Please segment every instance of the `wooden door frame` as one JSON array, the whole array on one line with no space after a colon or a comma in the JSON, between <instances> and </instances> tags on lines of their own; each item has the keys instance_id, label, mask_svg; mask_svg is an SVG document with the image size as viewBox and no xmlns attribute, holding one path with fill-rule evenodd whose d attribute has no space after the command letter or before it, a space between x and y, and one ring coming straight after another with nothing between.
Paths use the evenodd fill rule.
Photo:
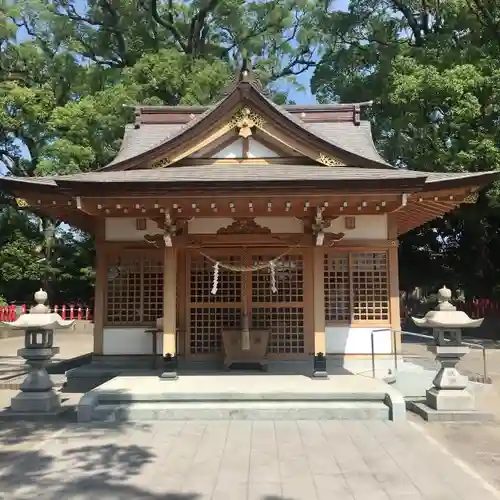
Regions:
<instances>
[{"instance_id":1,"label":"wooden door frame","mask_svg":"<svg viewBox=\"0 0 500 500\"><path fill-rule=\"evenodd\" d=\"M250 263L251 255L267 255L271 258L287 251L286 247L280 248L261 247L249 248L209 248L200 250L194 249L187 249L185 255L184 298L184 310L185 332L184 339L184 356L189 360L212 360L218 357L219 353L207 353L201 354L191 353L190 346L191 329L190 320L190 310L192 306L190 292L191 267L192 257L202 252L211 256L238 255L243 257L243 262ZM298 255L302 256L303 288L303 300L300 305L291 302L290 308L295 304L303 309L304 347L304 352L287 354L269 353L268 358L272 360L294 360L309 359L314 350L314 283L313 278L314 248L298 248L290 250L286 255ZM252 281L248 273L243 273L242 280L242 287L247 283L247 310L251 315L253 305L252 300ZM285 303L258 303L258 307L286 307ZM242 308L243 304L241 302L227 303L228 308L236 307Z\"/></svg>"}]
</instances>

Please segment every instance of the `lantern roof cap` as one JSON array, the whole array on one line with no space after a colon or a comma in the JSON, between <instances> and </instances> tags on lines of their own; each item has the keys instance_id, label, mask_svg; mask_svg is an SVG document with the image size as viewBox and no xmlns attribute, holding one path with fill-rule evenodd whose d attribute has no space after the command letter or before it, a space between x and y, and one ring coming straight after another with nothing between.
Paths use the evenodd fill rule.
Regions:
<instances>
[{"instance_id":1,"label":"lantern roof cap","mask_svg":"<svg viewBox=\"0 0 500 500\"><path fill-rule=\"evenodd\" d=\"M45 304L48 298L47 292L41 289L34 293L36 305L31 308L29 313L22 314L14 322L4 322L0 324L16 330L27 330L32 329L45 330L66 329L74 325L74 320L63 320L59 314L50 312L50 307Z\"/></svg>"},{"instance_id":2,"label":"lantern roof cap","mask_svg":"<svg viewBox=\"0 0 500 500\"><path fill-rule=\"evenodd\" d=\"M463 311L459 311L450 301L452 297L452 291L444 285L438 292L438 304L435 310L430 311L422 318L416 318L412 317L413 322L419 327L440 328L476 328L482 325L483 319L472 319Z\"/></svg>"}]
</instances>

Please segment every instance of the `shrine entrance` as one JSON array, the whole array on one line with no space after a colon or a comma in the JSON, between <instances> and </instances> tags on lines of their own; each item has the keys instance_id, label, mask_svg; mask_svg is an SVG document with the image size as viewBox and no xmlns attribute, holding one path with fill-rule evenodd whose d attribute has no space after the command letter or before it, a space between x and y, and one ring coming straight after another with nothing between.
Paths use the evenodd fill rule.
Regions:
<instances>
[{"instance_id":1,"label":"shrine entrance","mask_svg":"<svg viewBox=\"0 0 500 500\"><path fill-rule=\"evenodd\" d=\"M200 359L214 359L222 356L223 349L221 332L226 329L241 328L243 313L247 312L250 328L271 329L268 353L268 359L297 359L308 358L313 349L313 308L312 252L308 249L233 249L208 249L201 251L191 250L187 259L187 294L186 357Z\"/></svg>"}]
</instances>

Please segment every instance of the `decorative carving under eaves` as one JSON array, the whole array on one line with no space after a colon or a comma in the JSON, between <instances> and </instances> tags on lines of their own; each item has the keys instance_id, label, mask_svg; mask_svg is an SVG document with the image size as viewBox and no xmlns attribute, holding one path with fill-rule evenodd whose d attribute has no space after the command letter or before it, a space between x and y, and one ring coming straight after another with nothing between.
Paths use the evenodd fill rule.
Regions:
<instances>
[{"instance_id":1,"label":"decorative carving under eaves","mask_svg":"<svg viewBox=\"0 0 500 500\"><path fill-rule=\"evenodd\" d=\"M327 236L326 241L327 239L328 246L332 246L337 242L341 240L345 237L345 233L328 233Z\"/></svg>"},{"instance_id":2,"label":"decorative carving under eaves","mask_svg":"<svg viewBox=\"0 0 500 500\"><path fill-rule=\"evenodd\" d=\"M338 166L345 166L344 162L337 158L328 156L324 153L320 153L317 159L317 161L327 166L333 167Z\"/></svg>"},{"instance_id":3,"label":"decorative carving under eaves","mask_svg":"<svg viewBox=\"0 0 500 500\"><path fill-rule=\"evenodd\" d=\"M217 232L217 234L271 234L271 230L269 228L261 226L255 222L253 218L243 218L241 219L235 219L233 223L226 227L220 228Z\"/></svg>"},{"instance_id":4,"label":"decorative carving under eaves","mask_svg":"<svg viewBox=\"0 0 500 500\"><path fill-rule=\"evenodd\" d=\"M323 231L331 226L332 221L339 217L325 218L323 216L323 211L319 208L317 208L315 218L311 228L314 235L318 234L319 232Z\"/></svg>"},{"instance_id":5,"label":"decorative carving under eaves","mask_svg":"<svg viewBox=\"0 0 500 500\"><path fill-rule=\"evenodd\" d=\"M161 159L156 161L152 163L152 168L163 168L168 166L171 164L171 160L168 158L163 158Z\"/></svg>"},{"instance_id":6,"label":"decorative carving under eaves","mask_svg":"<svg viewBox=\"0 0 500 500\"><path fill-rule=\"evenodd\" d=\"M239 110L233 116L230 121L230 125L238 129L239 131L239 135L246 138L252 135L252 128L256 127L258 128L262 128L265 122L265 121L261 116L251 109L247 107L244 107Z\"/></svg>"},{"instance_id":7,"label":"decorative carving under eaves","mask_svg":"<svg viewBox=\"0 0 500 500\"><path fill-rule=\"evenodd\" d=\"M477 192L472 192L464 198L463 203L469 204L473 204L476 203L479 197L479 193Z\"/></svg>"},{"instance_id":8,"label":"decorative carving under eaves","mask_svg":"<svg viewBox=\"0 0 500 500\"><path fill-rule=\"evenodd\" d=\"M163 247L165 245L164 240L164 236L161 232L157 234L148 234L144 235L144 240L145 242L154 246L157 248Z\"/></svg>"},{"instance_id":9,"label":"decorative carving under eaves","mask_svg":"<svg viewBox=\"0 0 500 500\"><path fill-rule=\"evenodd\" d=\"M166 247L173 247L173 237L177 235L179 230L178 229L175 222L172 218L169 211L164 213L163 225L157 218L155 221L160 228L162 224L163 226L164 234L156 234L152 235L148 234L144 236L144 240L148 243L153 244L158 247L162 238Z\"/></svg>"}]
</instances>

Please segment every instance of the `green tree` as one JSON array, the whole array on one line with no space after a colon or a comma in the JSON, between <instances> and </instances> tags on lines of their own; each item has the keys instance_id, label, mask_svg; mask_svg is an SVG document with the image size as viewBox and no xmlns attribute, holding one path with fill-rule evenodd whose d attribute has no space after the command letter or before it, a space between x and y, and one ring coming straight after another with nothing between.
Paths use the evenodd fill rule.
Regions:
<instances>
[{"instance_id":1,"label":"green tree","mask_svg":"<svg viewBox=\"0 0 500 500\"><path fill-rule=\"evenodd\" d=\"M19 0L15 2L2 0L0 22L0 172L24 176L60 174L94 170L108 163L118 151L125 124L133 119L132 105L139 103L160 104L206 104L215 101L240 64L243 50L250 54L263 83L273 91L277 100L286 100L286 93L280 92L278 80L295 83L295 77L315 65L314 56L318 46L318 12L328 12L330 2L319 5L311 0L268 0L264 1L216 0L186 2L147 0L88 0L84 2L68 0ZM13 280L24 276L31 281L40 281L49 273L51 277L74 276L76 281L91 280L89 242L86 238L68 238L58 229L53 261L44 261L36 252L49 244L45 230L53 221L43 220L41 224L22 214L18 225L9 225L4 234L4 244L0 249L0 282L9 298L21 292L14 292ZM5 193L1 194L0 217L11 218L11 210L17 210L15 201ZM77 267L63 257L67 250L74 252L77 247L81 249L82 260Z\"/></svg>"},{"instance_id":2,"label":"green tree","mask_svg":"<svg viewBox=\"0 0 500 500\"><path fill-rule=\"evenodd\" d=\"M492 2L456 0L441 2L417 0L408 3L397 0L351 0L348 12L326 14L323 23L327 49L317 68L311 85L320 101L374 100L370 114L379 148L394 165L417 170L450 172L491 170L500 167L500 130L498 126L500 89L500 50L498 24L500 9ZM495 282L500 279L500 259L497 252L499 215L497 187L493 187L476 206L462 208L458 212L413 231L401 240L401 274L403 287L434 285L440 281L466 287L468 294L489 295L497 293Z\"/></svg>"}]
</instances>

